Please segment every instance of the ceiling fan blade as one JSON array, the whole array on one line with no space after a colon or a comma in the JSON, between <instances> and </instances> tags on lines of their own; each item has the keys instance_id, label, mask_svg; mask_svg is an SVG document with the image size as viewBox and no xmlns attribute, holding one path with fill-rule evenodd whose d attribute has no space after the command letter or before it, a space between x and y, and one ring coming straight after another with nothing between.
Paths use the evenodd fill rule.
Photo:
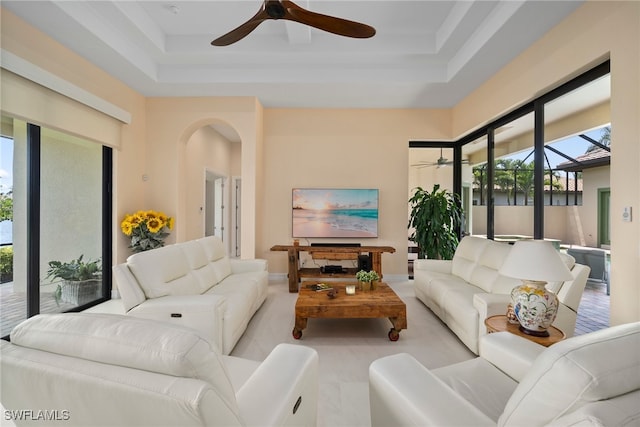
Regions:
<instances>
[{"instance_id":1,"label":"ceiling fan blade","mask_svg":"<svg viewBox=\"0 0 640 427\"><path fill-rule=\"evenodd\" d=\"M376 32L374 28L368 25L344 19L312 12L305 9L288 0L264 0L263 4L256 15L243 24L211 42L215 46L226 46L236 42L247 36L262 22L269 19L285 19L314 27L325 31L344 36L355 38L368 38L373 36Z\"/></svg>"},{"instance_id":2,"label":"ceiling fan blade","mask_svg":"<svg viewBox=\"0 0 640 427\"><path fill-rule=\"evenodd\" d=\"M288 12L283 18L320 29L338 35L354 38L369 38L376 34L376 30L372 27L365 24L341 18L331 16L309 11L288 0L282 0L281 2Z\"/></svg>"},{"instance_id":3,"label":"ceiling fan blade","mask_svg":"<svg viewBox=\"0 0 640 427\"><path fill-rule=\"evenodd\" d=\"M418 163L412 164L409 166L413 167L420 168L428 167L432 167L437 165L437 163L429 162L420 162Z\"/></svg>"},{"instance_id":4,"label":"ceiling fan blade","mask_svg":"<svg viewBox=\"0 0 640 427\"><path fill-rule=\"evenodd\" d=\"M266 20L272 19L267 12L264 3L260 10L250 19L236 28L212 41L210 45L217 46L226 46L236 42L247 36L249 34L260 24Z\"/></svg>"}]
</instances>

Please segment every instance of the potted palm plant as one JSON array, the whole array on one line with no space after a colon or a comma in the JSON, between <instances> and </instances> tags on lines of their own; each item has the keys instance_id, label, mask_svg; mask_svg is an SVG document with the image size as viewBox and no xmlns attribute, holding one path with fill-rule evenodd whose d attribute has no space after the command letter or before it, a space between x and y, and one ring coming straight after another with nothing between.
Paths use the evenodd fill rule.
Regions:
<instances>
[{"instance_id":1,"label":"potted palm plant","mask_svg":"<svg viewBox=\"0 0 640 427\"><path fill-rule=\"evenodd\" d=\"M48 263L49 267L46 278L54 280L59 278L59 281L54 296L57 302L61 301L81 305L93 300L98 296L102 281L101 277L102 271L100 260L95 260L83 261L83 254L77 259L67 262L63 262L55 260Z\"/></svg>"},{"instance_id":2,"label":"potted palm plant","mask_svg":"<svg viewBox=\"0 0 640 427\"><path fill-rule=\"evenodd\" d=\"M431 192L418 187L414 190L414 194L409 200L411 210L408 228L412 230L408 240L416 243L418 247L418 258L443 259L452 259L459 242L457 231L461 223L463 211L458 195L445 190L440 190L440 184L435 184Z\"/></svg>"}]
</instances>

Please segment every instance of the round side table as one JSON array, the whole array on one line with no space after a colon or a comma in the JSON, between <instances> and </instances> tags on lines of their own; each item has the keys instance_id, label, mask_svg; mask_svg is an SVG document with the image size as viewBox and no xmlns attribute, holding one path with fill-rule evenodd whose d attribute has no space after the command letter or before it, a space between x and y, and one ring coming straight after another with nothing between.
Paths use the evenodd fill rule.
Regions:
<instances>
[{"instance_id":1,"label":"round side table","mask_svg":"<svg viewBox=\"0 0 640 427\"><path fill-rule=\"evenodd\" d=\"M506 331L525 338L544 346L547 347L560 341L566 338L565 332L553 326L549 327L548 331L550 335L547 337L540 337L527 334L519 329L519 324L508 323L506 315L496 315L485 319L485 325L487 329L487 333Z\"/></svg>"}]
</instances>

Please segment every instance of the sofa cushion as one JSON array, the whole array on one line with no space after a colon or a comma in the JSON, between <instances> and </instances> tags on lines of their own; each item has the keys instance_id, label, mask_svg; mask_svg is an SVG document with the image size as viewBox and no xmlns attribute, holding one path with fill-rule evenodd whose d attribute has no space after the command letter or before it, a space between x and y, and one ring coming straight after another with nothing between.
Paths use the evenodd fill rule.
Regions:
<instances>
[{"instance_id":1,"label":"sofa cushion","mask_svg":"<svg viewBox=\"0 0 640 427\"><path fill-rule=\"evenodd\" d=\"M467 291L476 292L474 293L481 292L481 289L475 287L470 285L462 279L454 276L450 276L431 280L429 292L431 298L441 309L445 310L445 302L449 293L457 291L463 292Z\"/></svg>"},{"instance_id":2,"label":"sofa cushion","mask_svg":"<svg viewBox=\"0 0 640 427\"><path fill-rule=\"evenodd\" d=\"M640 352L640 323L632 323L613 327L559 342L548 348L537 358L527 376L522 380L509 400L499 421L499 425L529 425L534 419L537 425L545 425L557 418L593 402L623 395L640 388L640 360L637 356Z\"/></svg>"},{"instance_id":3,"label":"sofa cushion","mask_svg":"<svg viewBox=\"0 0 640 427\"><path fill-rule=\"evenodd\" d=\"M209 236L195 240L204 247L206 255L210 261L215 261L220 259L226 256L226 252L223 241L219 238L215 236Z\"/></svg>"},{"instance_id":4,"label":"sofa cushion","mask_svg":"<svg viewBox=\"0 0 640 427\"><path fill-rule=\"evenodd\" d=\"M461 240L457 248L452 261L452 274L470 283L471 276L481 255L488 243L488 240L476 237L467 236Z\"/></svg>"},{"instance_id":5,"label":"sofa cushion","mask_svg":"<svg viewBox=\"0 0 640 427\"><path fill-rule=\"evenodd\" d=\"M232 274L230 259L227 255L216 261L214 261L210 264L212 268L215 273L218 283L222 281L226 278Z\"/></svg>"},{"instance_id":6,"label":"sofa cushion","mask_svg":"<svg viewBox=\"0 0 640 427\"><path fill-rule=\"evenodd\" d=\"M477 358L438 368L433 370L433 374L445 383L458 394L493 420L497 421L507 401L517 386L517 382L496 368L482 357Z\"/></svg>"},{"instance_id":7,"label":"sofa cushion","mask_svg":"<svg viewBox=\"0 0 640 427\"><path fill-rule=\"evenodd\" d=\"M127 264L148 298L156 298L169 295L181 295L200 294L201 291L196 279L192 273L189 264L185 255L178 245L171 245L145 252L134 254L127 259Z\"/></svg>"},{"instance_id":8,"label":"sofa cushion","mask_svg":"<svg viewBox=\"0 0 640 427\"><path fill-rule=\"evenodd\" d=\"M199 379L212 385L229 407L238 412L234 392L221 357L214 349L209 342L192 329L150 320L140 319L129 316L109 314L85 313L66 313L62 314L41 314L28 319L17 326L11 333L11 342L15 345L107 364L137 369L169 375Z\"/></svg>"},{"instance_id":9,"label":"sofa cushion","mask_svg":"<svg viewBox=\"0 0 640 427\"><path fill-rule=\"evenodd\" d=\"M178 244L184 253L190 268L191 269L200 289L200 293L204 293L218 282L217 273L215 269L210 263L205 250L204 246L194 240Z\"/></svg>"},{"instance_id":10,"label":"sofa cushion","mask_svg":"<svg viewBox=\"0 0 640 427\"><path fill-rule=\"evenodd\" d=\"M494 285L498 278L498 272L510 251L511 246L507 244L488 240L479 257L475 268L470 276L469 283L482 289L487 292L491 292Z\"/></svg>"}]
</instances>

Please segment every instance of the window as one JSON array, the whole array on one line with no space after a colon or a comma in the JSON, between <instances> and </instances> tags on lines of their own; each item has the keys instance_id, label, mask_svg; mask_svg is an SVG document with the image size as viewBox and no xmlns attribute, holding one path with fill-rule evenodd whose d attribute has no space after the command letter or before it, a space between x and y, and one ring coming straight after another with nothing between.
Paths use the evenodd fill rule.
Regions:
<instances>
[{"instance_id":1,"label":"window","mask_svg":"<svg viewBox=\"0 0 640 427\"><path fill-rule=\"evenodd\" d=\"M109 298L111 285L110 276L111 254L111 198L110 194L111 172L111 149L67 134L9 118L3 118L3 131L1 168L11 177L12 220L10 226L2 225L3 248L9 246L13 249L12 278L1 284L1 335L6 336L17 323L35 314L81 310ZM4 176L0 182L5 199L7 190Z\"/></svg>"},{"instance_id":2,"label":"window","mask_svg":"<svg viewBox=\"0 0 640 427\"><path fill-rule=\"evenodd\" d=\"M491 238L498 235L523 235L542 238L549 234L562 234L559 229L570 221L565 219L567 211L555 207L583 205L583 170L608 164L609 154L606 145L608 126L608 104L610 96L609 62L605 62L514 111L456 142L462 147L463 156L470 158L473 169L473 234L485 234ZM589 153L593 144L603 153L597 157ZM603 186L609 181L598 177ZM545 234L545 216L548 220Z\"/></svg>"}]
</instances>

